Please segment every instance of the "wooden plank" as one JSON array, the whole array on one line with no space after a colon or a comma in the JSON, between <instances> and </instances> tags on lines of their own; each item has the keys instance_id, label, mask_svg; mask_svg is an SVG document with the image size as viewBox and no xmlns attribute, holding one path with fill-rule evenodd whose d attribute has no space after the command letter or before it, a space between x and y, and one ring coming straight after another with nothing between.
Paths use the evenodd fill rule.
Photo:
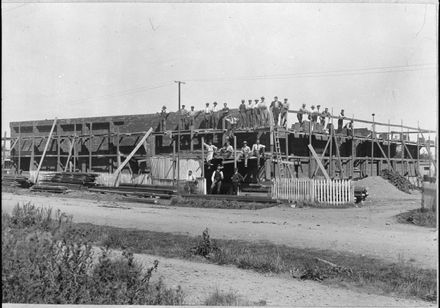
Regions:
<instances>
[{"instance_id":1,"label":"wooden plank","mask_svg":"<svg viewBox=\"0 0 440 308\"><path fill-rule=\"evenodd\" d=\"M118 168L114 173L114 174L116 177L115 185L117 184L119 175L121 171L133 156L142 145L145 140L146 140L153 130L153 128L150 128L145 134L142 138L141 140L135 147L132 151L126 158L124 161Z\"/></svg>"},{"instance_id":2,"label":"wooden plank","mask_svg":"<svg viewBox=\"0 0 440 308\"><path fill-rule=\"evenodd\" d=\"M70 144L68 158L67 157L66 164L64 170L64 172L66 172L68 168L70 159L71 157L72 151L74 147L74 143L76 142L75 137L73 139L73 143L69 138L69 142Z\"/></svg>"},{"instance_id":3,"label":"wooden plank","mask_svg":"<svg viewBox=\"0 0 440 308\"><path fill-rule=\"evenodd\" d=\"M55 118L50 132L41 158L39 162L39 164L36 173L35 179L35 183L39 182L38 181L38 178L40 170L42 166L42 164L44 160L46 153L48 147L55 127L57 122L57 118Z\"/></svg>"},{"instance_id":4,"label":"wooden plank","mask_svg":"<svg viewBox=\"0 0 440 308\"><path fill-rule=\"evenodd\" d=\"M325 178L329 181L330 181L330 178L325 169L320 159L311 145L309 143L308 147L311 153L315 159L317 161L318 165L323 173Z\"/></svg>"}]
</instances>

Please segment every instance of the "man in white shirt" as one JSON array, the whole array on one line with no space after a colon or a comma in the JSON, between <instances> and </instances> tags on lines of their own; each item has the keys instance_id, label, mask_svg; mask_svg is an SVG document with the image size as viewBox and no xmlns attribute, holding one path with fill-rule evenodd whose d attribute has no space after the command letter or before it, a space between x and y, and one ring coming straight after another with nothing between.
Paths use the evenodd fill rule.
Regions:
<instances>
[{"instance_id":1,"label":"man in white shirt","mask_svg":"<svg viewBox=\"0 0 440 308\"><path fill-rule=\"evenodd\" d=\"M254 119L255 117L254 126L255 124L254 128L261 126L261 116L259 106L259 101L260 100L256 99L254 101Z\"/></svg>"},{"instance_id":2,"label":"man in white shirt","mask_svg":"<svg viewBox=\"0 0 440 308\"><path fill-rule=\"evenodd\" d=\"M269 112L266 104L264 100L264 97L261 97L260 102L258 106L260 111L261 121L261 126L267 126L268 124L269 116Z\"/></svg>"},{"instance_id":3,"label":"man in white shirt","mask_svg":"<svg viewBox=\"0 0 440 308\"><path fill-rule=\"evenodd\" d=\"M247 127L250 128L254 127L254 105L252 100L248 100L248 104L246 107Z\"/></svg>"},{"instance_id":4,"label":"man in white shirt","mask_svg":"<svg viewBox=\"0 0 440 308\"><path fill-rule=\"evenodd\" d=\"M216 129L219 121L219 110L217 106L217 102L214 102L211 111L211 128Z\"/></svg>"},{"instance_id":5,"label":"man in white shirt","mask_svg":"<svg viewBox=\"0 0 440 308\"><path fill-rule=\"evenodd\" d=\"M287 118L289 107L289 103L287 98L285 98L283 103L281 105L281 115L280 125L284 127L287 127Z\"/></svg>"},{"instance_id":6,"label":"man in white shirt","mask_svg":"<svg viewBox=\"0 0 440 308\"><path fill-rule=\"evenodd\" d=\"M241 155L239 156L243 156L245 161L244 166L247 167L248 159L249 158L251 154L251 150L249 146L247 145L247 141L243 141L243 146L241 150Z\"/></svg>"},{"instance_id":7,"label":"man in white shirt","mask_svg":"<svg viewBox=\"0 0 440 308\"><path fill-rule=\"evenodd\" d=\"M190 126L194 126L195 122L195 119L198 115L199 114L195 111L194 106L191 106L190 112L189 110L187 116L188 120L186 121L188 121L188 125Z\"/></svg>"},{"instance_id":8,"label":"man in white shirt","mask_svg":"<svg viewBox=\"0 0 440 308\"><path fill-rule=\"evenodd\" d=\"M297 112L297 117L300 124L304 123L303 122L303 116L304 114L308 114L309 112L306 107L306 104L302 104L302 107L300 108L298 114Z\"/></svg>"},{"instance_id":9,"label":"man in white shirt","mask_svg":"<svg viewBox=\"0 0 440 308\"><path fill-rule=\"evenodd\" d=\"M258 166L260 166L260 161L261 157L264 153L265 147L265 145L260 144L260 140L258 139L257 139L255 144L253 144L252 149L252 155L256 157L257 157L258 161Z\"/></svg>"},{"instance_id":10,"label":"man in white shirt","mask_svg":"<svg viewBox=\"0 0 440 308\"><path fill-rule=\"evenodd\" d=\"M222 182L224 178L223 173L221 170L221 166L219 165L218 165L216 170L212 173L211 180L212 181L211 188L211 194L213 193L220 194L221 190Z\"/></svg>"},{"instance_id":11,"label":"man in white shirt","mask_svg":"<svg viewBox=\"0 0 440 308\"><path fill-rule=\"evenodd\" d=\"M206 105L204 109L204 128L209 128L209 127L211 123L211 110L209 106L209 103L206 103Z\"/></svg>"},{"instance_id":12,"label":"man in white shirt","mask_svg":"<svg viewBox=\"0 0 440 308\"><path fill-rule=\"evenodd\" d=\"M186 129L187 123L187 116L188 112L185 108L185 105L182 105L181 107L179 117L180 115L180 129Z\"/></svg>"},{"instance_id":13,"label":"man in white shirt","mask_svg":"<svg viewBox=\"0 0 440 308\"><path fill-rule=\"evenodd\" d=\"M279 116L281 109L281 102L279 101L277 96L275 96L274 99L275 100L271 102L270 109L272 113L274 123L272 123L276 126L278 126L278 122Z\"/></svg>"},{"instance_id":14,"label":"man in white shirt","mask_svg":"<svg viewBox=\"0 0 440 308\"><path fill-rule=\"evenodd\" d=\"M191 169L190 171L189 169L188 174L186 181L187 181L186 189L189 194L194 194L196 185L197 185L197 180L195 176L193 174Z\"/></svg>"},{"instance_id":15,"label":"man in white shirt","mask_svg":"<svg viewBox=\"0 0 440 308\"><path fill-rule=\"evenodd\" d=\"M207 150L207 153L206 160L209 164L210 162L213 158L214 154L218 149L217 147L212 144L212 141L209 141L209 144L204 143L203 145L204 145Z\"/></svg>"}]
</instances>

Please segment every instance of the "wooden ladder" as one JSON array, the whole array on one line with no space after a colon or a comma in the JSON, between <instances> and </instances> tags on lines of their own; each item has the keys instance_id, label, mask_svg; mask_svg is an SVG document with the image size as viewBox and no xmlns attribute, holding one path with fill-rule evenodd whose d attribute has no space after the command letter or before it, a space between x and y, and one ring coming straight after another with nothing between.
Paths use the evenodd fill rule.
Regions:
<instances>
[{"instance_id":1,"label":"wooden ladder","mask_svg":"<svg viewBox=\"0 0 440 308\"><path fill-rule=\"evenodd\" d=\"M274 150L273 157L277 159L276 160L279 168L280 177L286 177L285 167L282 161L281 152L280 142L279 133L277 128L274 128L273 132L274 134L275 152Z\"/></svg>"}]
</instances>

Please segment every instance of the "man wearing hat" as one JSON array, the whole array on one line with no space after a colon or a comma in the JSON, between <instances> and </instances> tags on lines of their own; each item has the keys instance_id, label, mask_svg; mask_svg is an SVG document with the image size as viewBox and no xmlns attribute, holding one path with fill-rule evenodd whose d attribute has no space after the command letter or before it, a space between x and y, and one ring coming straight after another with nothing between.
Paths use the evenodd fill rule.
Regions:
<instances>
[{"instance_id":1,"label":"man wearing hat","mask_svg":"<svg viewBox=\"0 0 440 308\"><path fill-rule=\"evenodd\" d=\"M278 126L278 120L281 109L281 102L279 101L277 96L275 96L273 101L271 102L270 109L272 113L274 124L276 126Z\"/></svg>"},{"instance_id":2,"label":"man wearing hat","mask_svg":"<svg viewBox=\"0 0 440 308\"><path fill-rule=\"evenodd\" d=\"M243 146L241 150L241 153L244 158L245 161L244 166L247 167L248 159L251 155L251 150L249 146L247 145L247 141L243 141Z\"/></svg>"},{"instance_id":3,"label":"man wearing hat","mask_svg":"<svg viewBox=\"0 0 440 308\"><path fill-rule=\"evenodd\" d=\"M194 110L194 106L191 106L191 108L187 115L189 126L194 126L195 122L195 118L197 117L199 113L198 113Z\"/></svg>"},{"instance_id":4,"label":"man wearing hat","mask_svg":"<svg viewBox=\"0 0 440 308\"><path fill-rule=\"evenodd\" d=\"M218 165L216 170L212 173L211 180L212 182L210 192L213 193L220 194L221 191L222 181L224 178L223 172L220 170L222 169L221 165Z\"/></svg>"},{"instance_id":5,"label":"man wearing hat","mask_svg":"<svg viewBox=\"0 0 440 308\"><path fill-rule=\"evenodd\" d=\"M209 126L211 123L211 110L209 106L209 103L206 103L206 105L204 109L204 128L209 128Z\"/></svg>"},{"instance_id":6,"label":"man wearing hat","mask_svg":"<svg viewBox=\"0 0 440 308\"><path fill-rule=\"evenodd\" d=\"M239 127L242 128L248 127L246 109L246 107L247 109L244 98L243 100L242 98L241 103L239 106Z\"/></svg>"},{"instance_id":7,"label":"man wearing hat","mask_svg":"<svg viewBox=\"0 0 440 308\"><path fill-rule=\"evenodd\" d=\"M281 105L281 114L280 125L284 127L287 127L287 118L289 107L289 103L287 98L285 98L283 103Z\"/></svg>"},{"instance_id":8,"label":"man wearing hat","mask_svg":"<svg viewBox=\"0 0 440 308\"><path fill-rule=\"evenodd\" d=\"M301 109L300 107L298 114L297 112L297 117L300 124L302 125L303 121L303 116L304 114L308 114L308 110L306 109L306 105L307 104L303 103Z\"/></svg>"},{"instance_id":9,"label":"man wearing hat","mask_svg":"<svg viewBox=\"0 0 440 308\"><path fill-rule=\"evenodd\" d=\"M264 97L261 97L260 100L259 106L260 114L261 126L266 126L268 123L269 118L269 114L267 106L264 100Z\"/></svg>"},{"instance_id":10,"label":"man wearing hat","mask_svg":"<svg viewBox=\"0 0 440 308\"><path fill-rule=\"evenodd\" d=\"M167 114L166 106L163 106L160 115L160 131L165 131L166 129L166 120L169 114L168 112Z\"/></svg>"},{"instance_id":11,"label":"man wearing hat","mask_svg":"<svg viewBox=\"0 0 440 308\"><path fill-rule=\"evenodd\" d=\"M219 110L217 106L217 102L213 102L213 106L211 110L211 128L216 129L219 121Z\"/></svg>"},{"instance_id":12,"label":"man wearing hat","mask_svg":"<svg viewBox=\"0 0 440 308\"><path fill-rule=\"evenodd\" d=\"M246 107L246 115L247 121L246 121L248 129L254 126L254 105L252 100L248 100L248 104Z\"/></svg>"},{"instance_id":13,"label":"man wearing hat","mask_svg":"<svg viewBox=\"0 0 440 308\"><path fill-rule=\"evenodd\" d=\"M321 114L321 125L323 125L324 129L328 129L328 123L331 115L329 111L328 110L327 106L324 111Z\"/></svg>"},{"instance_id":14,"label":"man wearing hat","mask_svg":"<svg viewBox=\"0 0 440 308\"><path fill-rule=\"evenodd\" d=\"M187 123L187 116L188 112L185 108L185 104L184 106L183 104L179 112L180 122L180 129L186 129Z\"/></svg>"},{"instance_id":15,"label":"man wearing hat","mask_svg":"<svg viewBox=\"0 0 440 308\"><path fill-rule=\"evenodd\" d=\"M254 101L254 128L260 126L261 122L261 116L259 106L259 101L260 100L256 99Z\"/></svg>"},{"instance_id":16,"label":"man wearing hat","mask_svg":"<svg viewBox=\"0 0 440 308\"><path fill-rule=\"evenodd\" d=\"M341 109L341 110L338 120L338 132L341 132L343 127L343 120L345 117L344 113L344 109Z\"/></svg>"}]
</instances>

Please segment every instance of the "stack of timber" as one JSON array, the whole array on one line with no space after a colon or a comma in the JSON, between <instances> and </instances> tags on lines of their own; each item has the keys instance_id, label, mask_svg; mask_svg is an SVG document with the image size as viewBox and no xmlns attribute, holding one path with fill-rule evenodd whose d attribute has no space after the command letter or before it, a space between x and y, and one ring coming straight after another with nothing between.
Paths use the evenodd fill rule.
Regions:
<instances>
[{"instance_id":1,"label":"stack of timber","mask_svg":"<svg viewBox=\"0 0 440 308\"><path fill-rule=\"evenodd\" d=\"M31 189L33 191L43 192L58 193L64 193L68 191L68 188L65 186L54 185L50 185L36 184L38 185L34 185Z\"/></svg>"},{"instance_id":2,"label":"stack of timber","mask_svg":"<svg viewBox=\"0 0 440 308\"><path fill-rule=\"evenodd\" d=\"M250 184L241 188L241 192L248 192L263 193L267 194L271 191L271 187L260 184L252 184L252 183Z\"/></svg>"},{"instance_id":3,"label":"stack of timber","mask_svg":"<svg viewBox=\"0 0 440 308\"><path fill-rule=\"evenodd\" d=\"M142 197L156 197L164 199L172 199L170 198L178 192L172 186L150 185L128 184L120 184L119 187L97 187L89 188L89 191L104 193L112 193Z\"/></svg>"},{"instance_id":4,"label":"stack of timber","mask_svg":"<svg viewBox=\"0 0 440 308\"><path fill-rule=\"evenodd\" d=\"M406 178L398 173L385 169L383 170L382 171L381 176L395 186L400 190L407 193L410 193L410 189L411 190L415 189L415 186L411 184L411 182Z\"/></svg>"},{"instance_id":5,"label":"stack of timber","mask_svg":"<svg viewBox=\"0 0 440 308\"><path fill-rule=\"evenodd\" d=\"M27 188L31 186L32 184L29 180L29 178L25 176L19 175L4 174L3 176L2 174L2 185L11 186L15 186Z\"/></svg>"},{"instance_id":6,"label":"stack of timber","mask_svg":"<svg viewBox=\"0 0 440 308\"><path fill-rule=\"evenodd\" d=\"M186 194L181 196L188 198L194 198L210 200L216 199L219 200L226 200L242 202L246 202L267 203L278 203L278 201L267 196L245 196L239 195L241 196L233 195L222 195L218 194L212 195L200 195L190 194Z\"/></svg>"},{"instance_id":7,"label":"stack of timber","mask_svg":"<svg viewBox=\"0 0 440 308\"><path fill-rule=\"evenodd\" d=\"M44 177L39 180L39 184L46 186L60 186L66 187L70 189L82 189L95 186L95 180L98 174L92 173L70 172L61 172L55 173Z\"/></svg>"}]
</instances>

